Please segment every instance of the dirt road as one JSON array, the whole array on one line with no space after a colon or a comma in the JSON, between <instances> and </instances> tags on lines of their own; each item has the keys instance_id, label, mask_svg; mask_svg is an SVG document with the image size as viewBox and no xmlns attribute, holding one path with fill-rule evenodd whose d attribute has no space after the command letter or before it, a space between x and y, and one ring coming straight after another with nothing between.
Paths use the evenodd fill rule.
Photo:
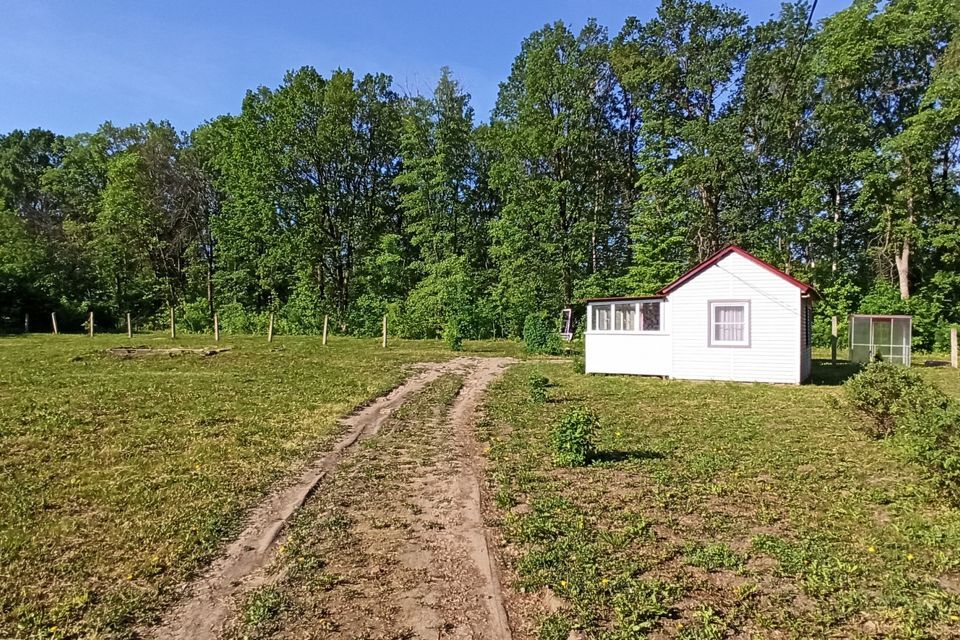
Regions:
<instances>
[{"instance_id":1,"label":"dirt road","mask_svg":"<svg viewBox=\"0 0 960 640\"><path fill-rule=\"evenodd\" d=\"M334 448L306 466L297 479L273 493L251 513L247 527L209 571L187 589L184 599L168 613L160 625L144 633L147 637L198 640L226 637L358 637L483 638L503 640L511 637L495 560L490 553L481 514L478 453L473 430L483 392L511 361L501 358L458 358L448 362L422 364L405 383L344 420L346 433Z\"/></svg>"}]
</instances>

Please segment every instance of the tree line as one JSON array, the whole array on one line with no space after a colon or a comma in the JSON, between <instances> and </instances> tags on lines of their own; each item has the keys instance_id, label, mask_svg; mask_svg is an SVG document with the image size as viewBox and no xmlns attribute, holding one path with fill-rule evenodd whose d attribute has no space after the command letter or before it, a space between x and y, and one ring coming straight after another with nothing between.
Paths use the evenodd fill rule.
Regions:
<instances>
[{"instance_id":1,"label":"tree line","mask_svg":"<svg viewBox=\"0 0 960 640\"><path fill-rule=\"evenodd\" d=\"M821 290L815 332L825 340L830 316L859 311L914 314L916 345L938 346L949 323L960 321L960 8L951 0L860 0L825 20L816 20L808 2L783 4L778 14L754 26L735 8L693 0L664 0L647 22L629 17L615 35L592 20L578 31L559 21L525 38L488 121L479 122L461 85L445 67L432 95L399 96L389 76L338 70L326 76L307 66L287 73L279 87L249 90L237 115L222 115L185 134L164 121L119 127L107 122L95 132L65 137L39 128L0 135L0 322L9 330L54 311L77 327L90 309L108 326L131 312L141 325L158 324L172 306L188 329L206 330L216 310L226 331L257 331L271 311L284 332L315 333L329 314L341 332L374 334L384 313L399 336L434 337L453 327L467 337L517 336L530 314L556 315L588 296L651 293L727 243L736 243Z\"/></svg>"}]
</instances>

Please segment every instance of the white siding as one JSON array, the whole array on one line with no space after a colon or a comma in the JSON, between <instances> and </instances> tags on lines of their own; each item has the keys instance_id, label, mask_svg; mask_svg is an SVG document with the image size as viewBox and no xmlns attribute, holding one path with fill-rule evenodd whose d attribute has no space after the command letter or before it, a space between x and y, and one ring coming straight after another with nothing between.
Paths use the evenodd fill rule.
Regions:
<instances>
[{"instance_id":1,"label":"white siding","mask_svg":"<svg viewBox=\"0 0 960 640\"><path fill-rule=\"evenodd\" d=\"M671 335L661 333L649 335L599 332L585 334L585 373L600 373L671 376Z\"/></svg>"},{"instance_id":2,"label":"white siding","mask_svg":"<svg viewBox=\"0 0 960 640\"><path fill-rule=\"evenodd\" d=\"M798 288L772 272L735 253L731 253L669 294L671 312L672 376L676 378L794 383L801 383L801 294ZM745 300L750 302L750 345L745 347L708 346L710 300Z\"/></svg>"}]
</instances>

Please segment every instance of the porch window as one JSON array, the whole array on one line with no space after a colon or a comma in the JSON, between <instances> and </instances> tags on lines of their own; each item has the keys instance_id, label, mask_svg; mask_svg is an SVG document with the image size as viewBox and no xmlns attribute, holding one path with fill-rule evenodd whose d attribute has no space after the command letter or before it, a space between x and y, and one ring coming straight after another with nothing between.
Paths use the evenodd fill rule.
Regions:
<instances>
[{"instance_id":1,"label":"porch window","mask_svg":"<svg viewBox=\"0 0 960 640\"><path fill-rule=\"evenodd\" d=\"M592 330L597 331L610 331L612 327L611 318L611 305L607 304L608 305L594 305L592 315Z\"/></svg>"},{"instance_id":2,"label":"porch window","mask_svg":"<svg viewBox=\"0 0 960 640\"><path fill-rule=\"evenodd\" d=\"M661 301L654 301L652 302L644 302L640 303L641 331L657 332L661 330Z\"/></svg>"},{"instance_id":3,"label":"porch window","mask_svg":"<svg viewBox=\"0 0 960 640\"><path fill-rule=\"evenodd\" d=\"M618 304L614 305L614 329L617 331L636 331L636 305L633 303L626 304Z\"/></svg>"},{"instance_id":4,"label":"porch window","mask_svg":"<svg viewBox=\"0 0 960 640\"><path fill-rule=\"evenodd\" d=\"M709 303L710 322L709 335L709 346L735 346L744 347L749 346L750 328L750 307L748 301L714 301Z\"/></svg>"}]
</instances>

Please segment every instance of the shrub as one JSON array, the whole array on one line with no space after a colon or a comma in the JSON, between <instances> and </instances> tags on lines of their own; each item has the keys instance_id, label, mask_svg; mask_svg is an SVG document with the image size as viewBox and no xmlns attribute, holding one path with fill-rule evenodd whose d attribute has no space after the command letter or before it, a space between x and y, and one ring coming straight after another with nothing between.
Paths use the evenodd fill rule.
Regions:
<instances>
[{"instance_id":1,"label":"shrub","mask_svg":"<svg viewBox=\"0 0 960 640\"><path fill-rule=\"evenodd\" d=\"M532 313L527 315L524 321L523 336L525 348L528 353L538 353L556 355L562 352L562 346L560 337L556 329L544 313Z\"/></svg>"},{"instance_id":2,"label":"shrub","mask_svg":"<svg viewBox=\"0 0 960 640\"><path fill-rule=\"evenodd\" d=\"M566 467L577 467L586 465L595 455L594 437L599 425L599 421L596 415L588 409L582 408L575 408L564 414L554 426L551 435L551 441L554 463L559 466Z\"/></svg>"},{"instance_id":3,"label":"shrub","mask_svg":"<svg viewBox=\"0 0 960 640\"><path fill-rule=\"evenodd\" d=\"M549 386L550 382L548 378L538 374L530 376L529 383L529 388L530 398L533 402L540 403L546 402L547 398L547 389Z\"/></svg>"},{"instance_id":4,"label":"shrub","mask_svg":"<svg viewBox=\"0 0 960 640\"><path fill-rule=\"evenodd\" d=\"M899 420L907 416L925 414L929 411L944 408L948 402L945 395L936 388L925 383L920 375L902 366L880 361L871 363L855 376L845 383L846 392L856 407L871 417L873 423L870 432L874 437L884 437L893 433Z\"/></svg>"},{"instance_id":5,"label":"shrub","mask_svg":"<svg viewBox=\"0 0 960 640\"><path fill-rule=\"evenodd\" d=\"M179 327L189 332L196 333L204 333L212 330L212 315L210 312L208 302L203 299L198 299L191 302L184 303L177 319Z\"/></svg>"},{"instance_id":6,"label":"shrub","mask_svg":"<svg viewBox=\"0 0 960 640\"><path fill-rule=\"evenodd\" d=\"M443 334L443 338L448 348L454 351L461 351L463 347L463 334L460 321L456 318L452 317L447 322L444 328Z\"/></svg>"}]
</instances>

